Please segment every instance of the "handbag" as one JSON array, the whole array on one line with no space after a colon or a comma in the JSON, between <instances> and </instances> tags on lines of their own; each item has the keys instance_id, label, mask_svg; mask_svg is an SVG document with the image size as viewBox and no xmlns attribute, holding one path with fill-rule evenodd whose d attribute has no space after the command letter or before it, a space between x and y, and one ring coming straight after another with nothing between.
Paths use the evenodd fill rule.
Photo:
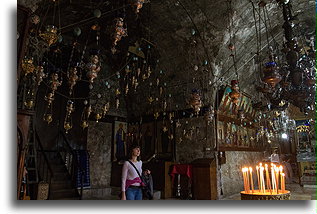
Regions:
<instances>
[{"instance_id":1,"label":"handbag","mask_svg":"<svg viewBox=\"0 0 317 214\"><path fill-rule=\"evenodd\" d=\"M141 176L139 172L133 163L129 160L127 161L133 166L140 178L142 182L141 184L142 188L142 192L143 198L151 200L153 199L152 191L151 190L151 186L149 180L151 179L145 179Z\"/></svg>"}]
</instances>

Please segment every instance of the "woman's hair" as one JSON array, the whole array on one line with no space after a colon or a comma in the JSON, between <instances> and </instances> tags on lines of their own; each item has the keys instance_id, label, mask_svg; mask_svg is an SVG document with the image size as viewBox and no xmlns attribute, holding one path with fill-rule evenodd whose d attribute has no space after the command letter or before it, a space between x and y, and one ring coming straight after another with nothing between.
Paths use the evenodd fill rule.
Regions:
<instances>
[{"instance_id":1,"label":"woman's hair","mask_svg":"<svg viewBox=\"0 0 317 214\"><path fill-rule=\"evenodd\" d=\"M132 155L133 149L138 148L140 149L140 146L136 144L134 144L130 146L128 152L128 158L131 159L132 157ZM138 162L140 160L140 156L138 156L137 158Z\"/></svg>"}]
</instances>

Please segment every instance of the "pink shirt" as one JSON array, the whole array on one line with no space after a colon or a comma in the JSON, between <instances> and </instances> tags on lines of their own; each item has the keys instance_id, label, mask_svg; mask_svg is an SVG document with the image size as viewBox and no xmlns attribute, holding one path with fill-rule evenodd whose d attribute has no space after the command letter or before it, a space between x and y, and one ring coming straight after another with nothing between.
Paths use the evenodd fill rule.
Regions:
<instances>
[{"instance_id":1,"label":"pink shirt","mask_svg":"<svg viewBox=\"0 0 317 214\"><path fill-rule=\"evenodd\" d=\"M121 190L125 192L129 185L138 186L140 186L141 179L140 179L138 174L133 166L127 161L125 161L122 168L122 183ZM137 161L139 162L132 162L138 170L141 175L142 175L142 161Z\"/></svg>"}]
</instances>

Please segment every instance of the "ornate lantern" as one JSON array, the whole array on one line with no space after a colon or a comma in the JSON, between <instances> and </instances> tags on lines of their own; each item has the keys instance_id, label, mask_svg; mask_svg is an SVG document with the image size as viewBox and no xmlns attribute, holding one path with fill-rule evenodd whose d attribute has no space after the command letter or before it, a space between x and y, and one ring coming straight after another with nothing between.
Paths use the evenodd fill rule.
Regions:
<instances>
[{"instance_id":1,"label":"ornate lantern","mask_svg":"<svg viewBox=\"0 0 317 214\"><path fill-rule=\"evenodd\" d=\"M70 89L70 95L72 94L73 88L74 87L76 83L79 78L77 74L77 68L75 67L76 68L71 68L68 76L69 80L68 78L68 82Z\"/></svg>"},{"instance_id":2,"label":"ornate lantern","mask_svg":"<svg viewBox=\"0 0 317 214\"><path fill-rule=\"evenodd\" d=\"M43 66L38 66L36 69L36 78L35 76L38 87L39 86L43 80L43 78L45 78L48 76L44 73L44 69Z\"/></svg>"},{"instance_id":3,"label":"ornate lantern","mask_svg":"<svg viewBox=\"0 0 317 214\"><path fill-rule=\"evenodd\" d=\"M274 60L272 54L270 56L270 61L266 63L263 71L264 76L262 79L262 81L266 83L272 87L273 88L275 88L276 84L280 82L282 79L281 75L279 74L278 69L279 69L276 62Z\"/></svg>"},{"instance_id":4,"label":"ornate lantern","mask_svg":"<svg viewBox=\"0 0 317 214\"><path fill-rule=\"evenodd\" d=\"M88 70L86 75L88 78L91 85L92 87L92 82L93 84L95 78L97 78L98 74L101 69L99 61L99 59L98 55L93 55L90 57L90 61L86 66L87 70Z\"/></svg>"},{"instance_id":5,"label":"ornate lantern","mask_svg":"<svg viewBox=\"0 0 317 214\"><path fill-rule=\"evenodd\" d=\"M61 87L62 81L59 81L58 79L58 75L57 73L53 73L51 76L51 82L50 80L51 86L51 87L53 95L54 95L54 93L57 89L60 85Z\"/></svg>"},{"instance_id":6,"label":"ornate lantern","mask_svg":"<svg viewBox=\"0 0 317 214\"><path fill-rule=\"evenodd\" d=\"M110 108L110 104L108 101L106 104L104 104L102 111L103 109L103 117L106 115Z\"/></svg>"},{"instance_id":7,"label":"ornate lantern","mask_svg":"<svg viewBox=\"0 0 317 214\"><path fill-rule=\"evenodd\" d=\"M208 110L206 111L204 117L205 121L209 124L211 123L214 117L214 110L212 106L209 106Z\"/></svg>"},{"instance_id":8,"label":"ornate lantern","mask_svg":"<svg viewBox=\"0 0 317 214\"><path fill-rule=\"evenodd\" d=\"M196 114L198 114L202 105L201 97L198 90L193 88L192 93L189 100L189 104L194 110Z\"/></svg>"},{"instance_id":9,"label":"ornate lantern","mask_svg":"<svg viewBox=\"0 0 317 214\"><path fill-rule=\"evenodd\" d=\"M25 58L24 60L23 58L22 65L22 70L24 71L25 75L28 75L29 73L33 73L33 72L35 69L35 67L33 63L33 58Z\"/></svg>"},{"instance_id":10,"label":"ornate lantern","mask_svg":"<svg viewBox=\"0 0 317 214\"><path fill-rule=\"evenodd\" d=\"M48 45L49 46L50 46L55 43L58 39L57 28L53 25L48 25L47 27L46 25L46 30L44 32L39 34L39 35Z\"/></svg>"},{"instance_id":11,"label":"ornate lantern","mask_svg":"<svg viewBox=\"0 0 317 214\"><path fill-rule=\"evenodd\" d=\"M127 29L122 26L124 25L123 18L117 18L113 21L115 21L114 27L114 31L112 35L113 42L113 46L111 50L113 54L114 53L116 52L116 48L114 47L118 44L116 43L122 39L120 38L127 36Z\"/></svg>"},{"instance_id":12,"label":"ornate lantern","mask_svg":"<svg viewBox=\"0 0 317 214\"><path fill-rule=\"evenodd\" d=\"M229 93L229 97L230 97L232 102L236 105L238 104L239 100L239 99L241 95L239 91L238 81L236 80L232 80L231 83L231 92Z\"/></svg>"},{"instance_id":13,"label":"ornate lantern","mask_svg":"<svg viewBox=\"0 0 317 214\"><path fill-rule=\"evenodd\" d=\"M143 2L144 4L145 0L131 0L131 5L135 12L135 13L139 13L140 9L143 7Z\"/></svg>"},{"instance_id":14,"label":"ornate lantern","mask_svg":"<svg viewBox=\"0 0 317 214\"><path fill-rule=\"evenodd\" d=\"M89 106L85 106L85 107L82 114L81 119L81 127L84 129L88 127L88 120L90 115L92 111L92 108L90 104ZM84 104L87 105L88 103L88 101L85 101Z\"/></svg>"},{"instance_id":15,"label":"ornate lantern","mask_svg":"<svg viewBox=\"0 0 317 214\"><path fill-rule=\"evenodd\" d=\"M69 100L66 107L66 115L64 123L64 129L66 130L66 134L68 133L68 129L69 131L72 127L71 113L73 112L75 108L74 109L73 102L70 100Z\"/></svg>"}]
</instances>

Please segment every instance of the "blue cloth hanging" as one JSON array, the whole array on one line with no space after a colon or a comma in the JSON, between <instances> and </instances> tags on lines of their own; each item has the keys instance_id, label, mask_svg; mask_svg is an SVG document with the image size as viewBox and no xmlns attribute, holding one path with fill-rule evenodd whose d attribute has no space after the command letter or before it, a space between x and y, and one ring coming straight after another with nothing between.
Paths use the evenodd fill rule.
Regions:
<instances>
[{"instance_id":1,"label":"blue cloth hanging","mask_svg":"<svg viewBox=\"0 0 317 214\"><path fill-rule=\"evenodd\" d=\"M83 174L83 187L90 187L90 179L89 160L89 155L87 150L75 150L75 160L76 160L78 164L75 170L76 174L75 180L76 179L75 184L76 182L76 187L79 188L81 187L81 177Z\"/></svg>"}]
</instances>

